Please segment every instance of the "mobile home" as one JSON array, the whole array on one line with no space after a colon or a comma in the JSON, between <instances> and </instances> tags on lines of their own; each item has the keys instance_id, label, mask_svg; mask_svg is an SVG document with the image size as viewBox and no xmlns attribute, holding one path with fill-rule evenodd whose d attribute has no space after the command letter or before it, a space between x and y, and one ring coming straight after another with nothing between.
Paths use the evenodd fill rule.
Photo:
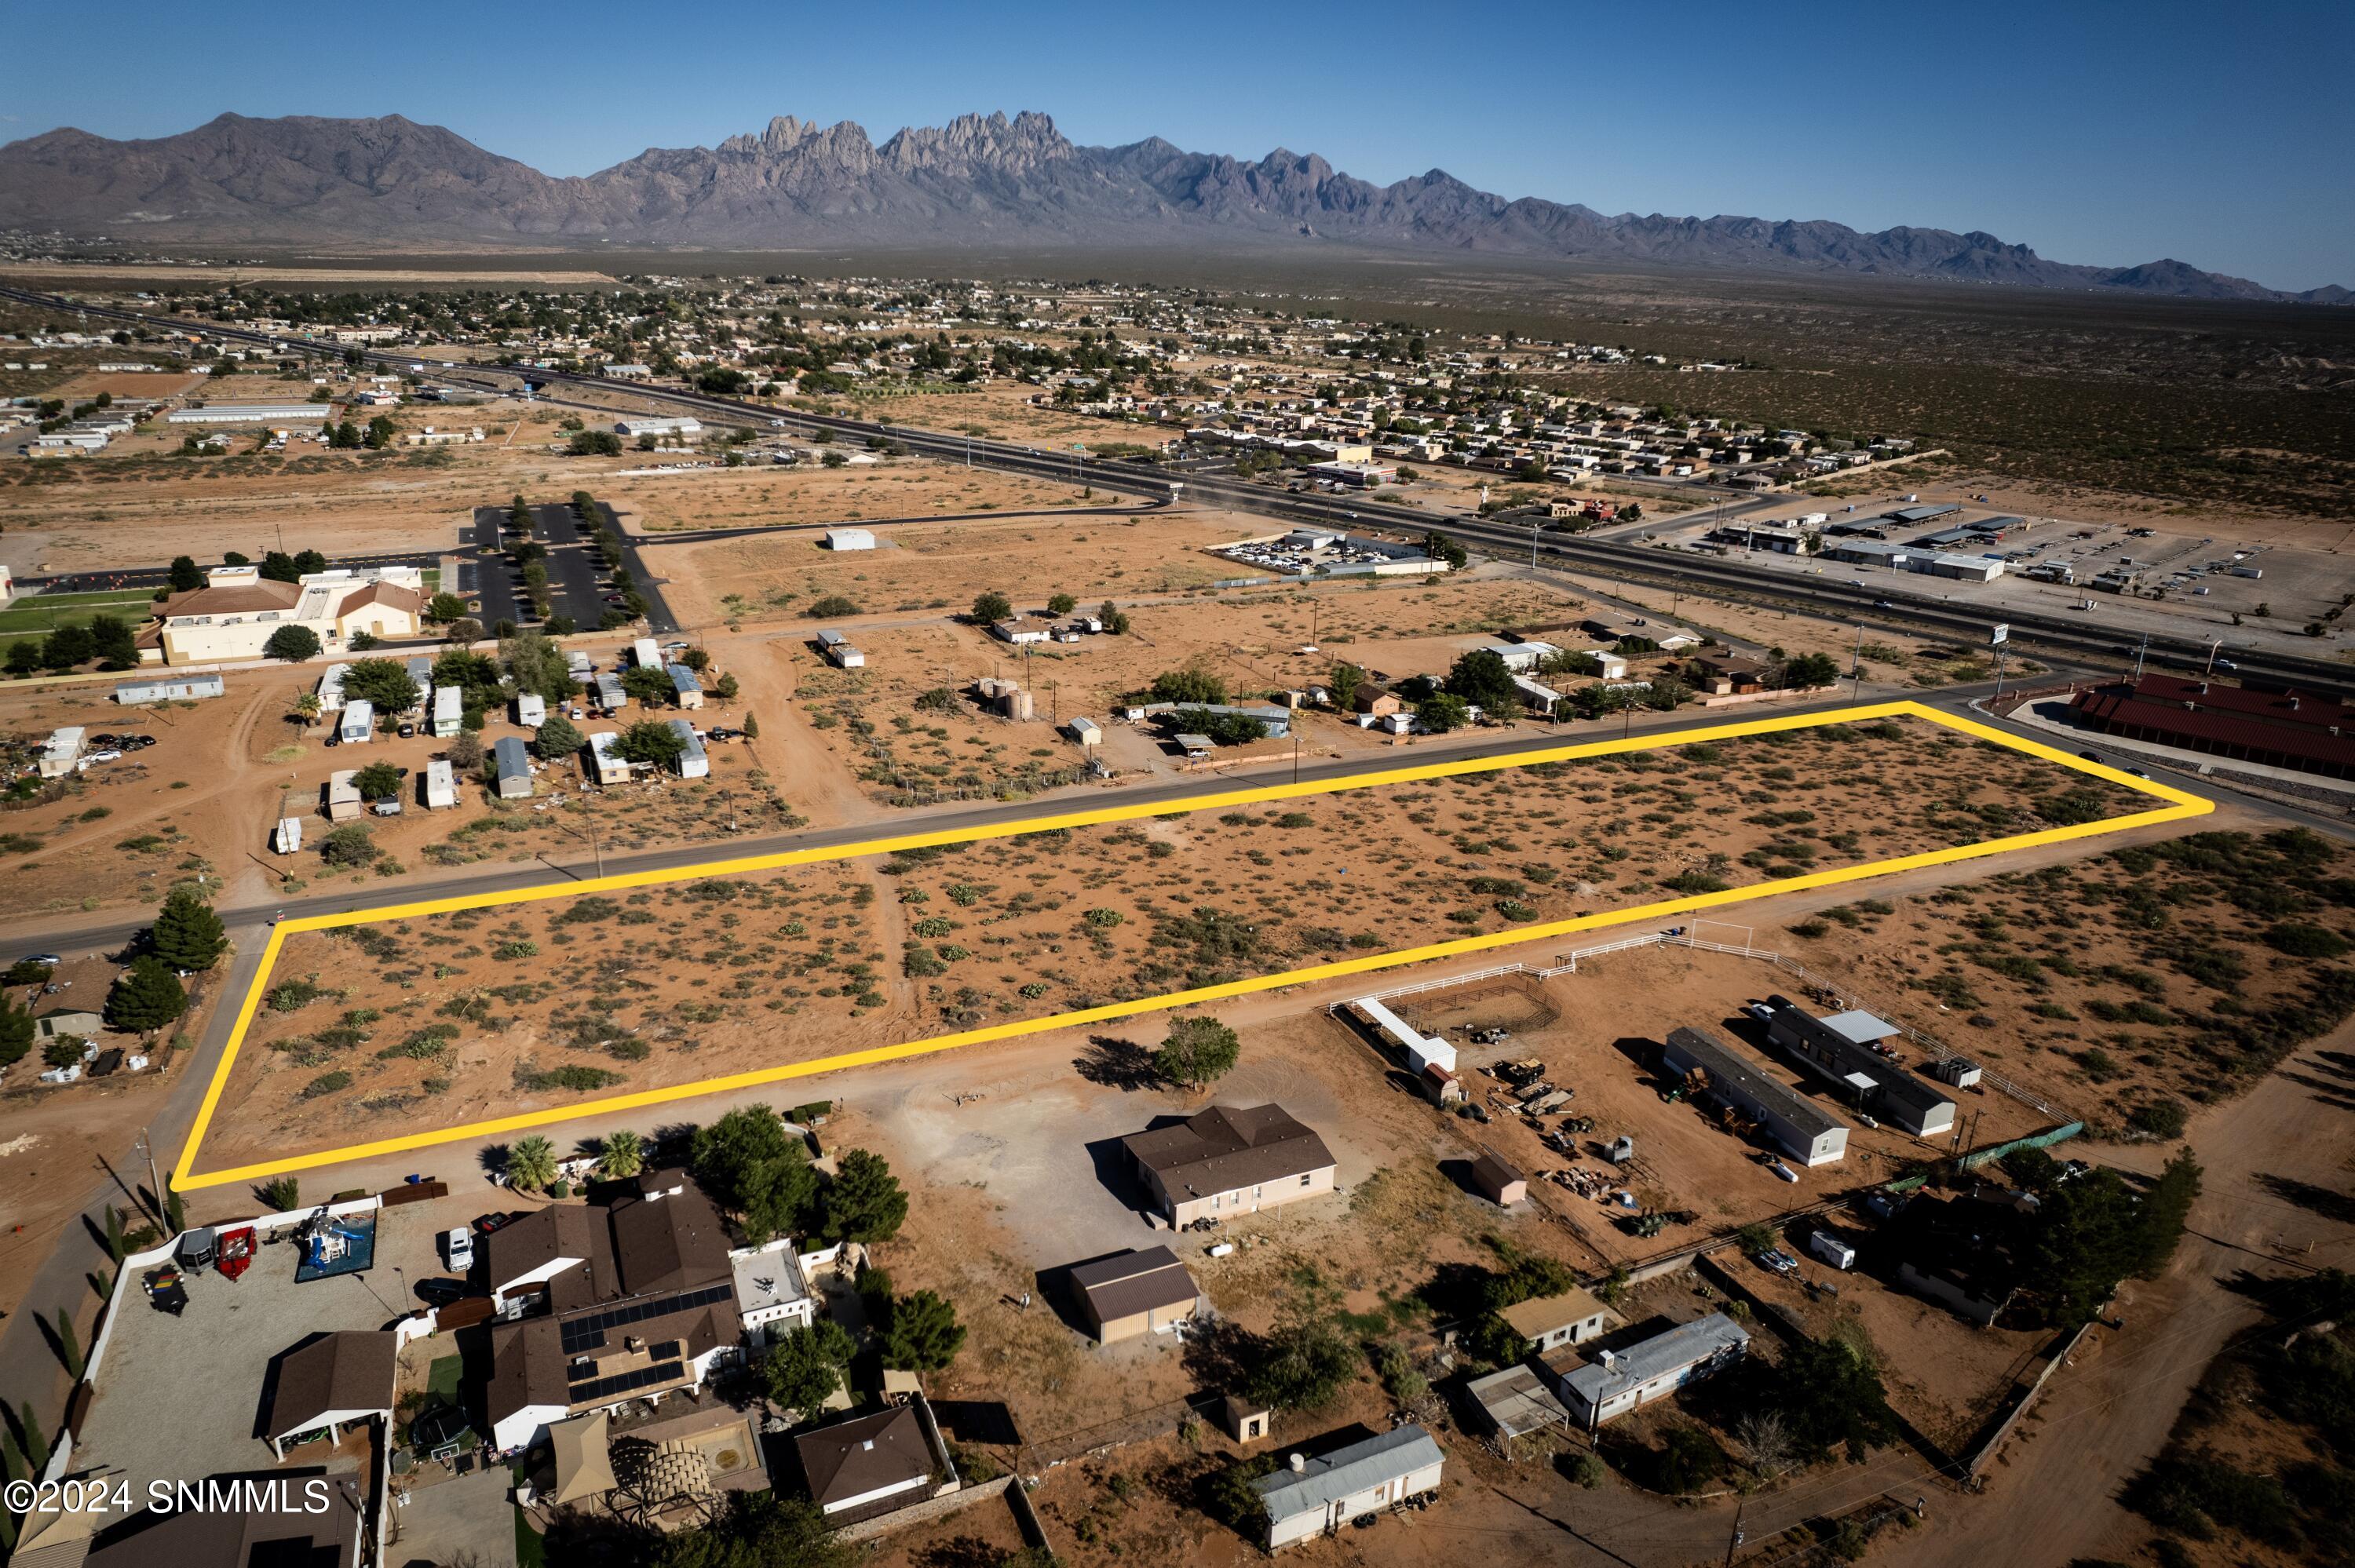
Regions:
<instances>
[{"instance_id":1,"label":"mobile home","mask_svg":"<svg viewBox=\"0 0 2355 1568\"><path fill-rule=\"evenodd\" d=\"M687 720L675 719L668 722L671 730L681 737L685 747L674 765L681 777L689 779L708 777L709 772L709 758L702 741Z\"/></svg>"},{"instance_id":2,"label":"mobile home","mask_svg":"<svg viewBox=\"0 0 2355 1568\"><path fill-rule=\"evenodd\" d=\"M453 685L435 687L432 702L432 734L437 738L449 738L458 735L463 725L463 693L459 687Z\"/></svg>"},{"instance_id":3,"label":"mobile home","mask_svg":"<svg viewBox=\"0 0 2355 1568\"><path fill-rule=\"evenodd\" d=\"M600 785L614 784L625 781L630 776L630 765L614 752L621 737L616 731L592 732L588 737L588 749L584 754L590 777Z\"/></svg>"},{"instance_id":4,"label":"mobile home","mask_svg":"<svg viewBox=\"0 0 2355 1568\"><path fill-rule=\"evenodd\" d=\"M302 842L302 822L298 818L283 818L279 821L272 835L272 845L274 852L282 854L291 854L299 850Z\"/></svg>"},{"instance_id":5,"label":"mobile home","mask_svg":"<svg viewBox=\"0 0 2355 1568\"><path fill-rule=\"evenodd\" d=\"M522 693L514 700L515 722L520 726L537 729L546 722L546 701L538 694Z\"/></svg>"},{"instance_id":6,"label":"mobile home","mask_svg":"<svg viewBox=\"0 0 2355 1568\"><path fill-rule=\"evenodd\" d=\"M499 738L493 749L496 792L500 799L528 799L533 792L528 757L525 744L519 737L507 736Z\"/></svg>"},{"instance_id":7,"label":"mobile home","mask_svg":"<svg viewBox=\"0 0 2355 1568\"><path fill-rule=\"evenodd\" d=\"M343 769L332 773L325 792L325 813L331 821L344 821L357 819L363 814L362 800L356 783L357 769Z\"/></svg>"},{"instance_id":8,"label":"mobile home","mask_svg":"<svg viewBox=\"0 0 2355 1568\"><path fill-rule=\"evenodd\" d=\"M601 712L609 715L621 712L626 704L626 695L617 675L610 673L597 676L597 705Z\"/></svg>"},{"instance_id":9,"label":"mobile home","mask_svg":"<svg viewBox=\"0 0 2355 1568\"><path fill-rule=\"evenodd\" d=\"M355 699L343 705L338 721L337 737L340 744L367 744L371 738L375 717L372 705L368 699Z\"/></svg>"},{"instance_id":10,"label":"mobile home","mask_svg":"<svg viewBox=\"0 0 2355 1568\"><path fill-rule=\"evenodd\" d=\"M677 705L683 709L699 709L703 705L703 691L695 672L684 664L673 663L666 667L673 683Z\"/></svg>"},{"instance_id":11,"label":"mobile home","mask_svg":"<svg viewBox=\"0 0 2355 1568\"><path fill-rule=\"evenodd\" d=\"M440 810L454 808L458 801L454 768L448 760L438 759L431 762L425 771L422 803L427 810Z\"/></svg>"},{"instance_id":12,"label":"mobile home","mask_svg":"<svg viewBox=\"0 0 2355 1568\"><path fill-rule=\"evenodd\" d=\"M632 645L633 662L641 667L658 667L663 662L656 641L650 638L642 638L634 641Z\"/></svg>"}]
</instances>

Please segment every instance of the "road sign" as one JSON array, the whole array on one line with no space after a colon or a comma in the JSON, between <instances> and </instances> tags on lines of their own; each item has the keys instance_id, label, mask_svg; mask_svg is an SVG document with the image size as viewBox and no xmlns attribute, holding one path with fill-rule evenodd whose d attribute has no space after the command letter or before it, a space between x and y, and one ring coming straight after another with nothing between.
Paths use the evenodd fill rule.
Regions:
<instances>
[{"instance_id":1,"label":"road sign","mask_svg":"<svg viewBox=\"0 0 2355 1568\"><path fill-rule=\"evenodd\" d=\"M2004 645L2008 641L2008 623L1995 625L1991 630L1988 646L1995 647Z\"/></svg>"}]
</instances>

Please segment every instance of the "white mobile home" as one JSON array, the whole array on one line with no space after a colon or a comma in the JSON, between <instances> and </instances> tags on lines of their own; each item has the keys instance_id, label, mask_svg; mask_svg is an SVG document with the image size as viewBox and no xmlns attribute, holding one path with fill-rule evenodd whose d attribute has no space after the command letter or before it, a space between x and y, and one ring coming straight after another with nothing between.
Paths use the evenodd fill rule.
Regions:
<instances>
[{"instance_id":1,"label":"white mobile home","mask_svg":"<svg viewBox=\"0 0 2355 1568\"><path fill-rule=\"evenodd\" d=\"M172 701L191 701L225 695L225 679L219 673L210 674L163 676L123 683L114 687L113 699L120 706L143 705Z\"/></svg>"},{"instance_id":2,"label":"white mobile home","mask_svg":"<svg viewBox=\"0 0 2355 1568\"><path fill-rule=\"evenodd\" d=\"M657 667L663 662L658 646L652 638L642 638L634 641L632 645L633 662L640 667Z\"/></svg>"},{"instance_id":3,"label":"white mobile home","mask_svg":"<svg viewBox=\"0 0 2355 1568\"><path fill-rule=\"evenodd\" d=\"M38 776L42 778L61 778L75 771L84 747L86 730L84 726L63 726L54 731L45 745L37 765Z\"/></svg>"},{"instance_id":4,"label":"white mobile home","mask_svg":"<svg viewBox=\"0 0 2355 1568\"><path fill-rule=\"evenodd\" d=\"M1620 1351L1598 1352L1595 1360L1572 1370L1561 1378L1559 1391L1576 1421L1588 1431L1742 1360L1751 1337L1723 1313L1713 1313Z\"/></svg>"},{"instance_id":5,"label":"white mobile home","mask_svg":"<svg viewBox=\"0 0 2355 1568\"><path fill-rule=\"evenodd\" d=\"M367 744L371 738L375 717L372 704L367 699L357 699L343 705L338 721L337 736L339 744Z\"/></svg>"},{"instance_id":6,"label":"white mobile home","mask_svg":"<svg viewBox=\"0 0 2355 1568\"><path fill-rule=\"evenodd\" d=\"M1843 1160L1849 1128L1824 1111L1817 1102L1753 1065L1706 1031L1685 1026L1670 1030L1662 1053L1662 1066L1672 1078L1687 1079L1698 1071L1703 1077L1695 1088L1732 1106L1753 1118L1789 1155L1809 1168Z\"/></svg>"},{"instance_id":7,"label":"white mobile home","mask_svg":"<svg viewBox=\"0 0 2355 1568\"><path fill-rule=\"evenodd\" d=\"M834 551L859 551L873 550L876 546L875 536L871 531L864 528L837 528L826 530L825 535L826 547Z\"/></svg>"},{"instance_id":8,"label":"white mobile home","mask_svg":"<svg viewBox=\"0 0 2355 1568\"><path fill-rule=\"evenodd\" d=\"M424 775L422 805L428 810L453 809L457 803L456 779L453 765L448 760L437 759L430 762Z\"/></svg>"},{"instance_id":9,"label":"white mobile home","mask_svg":"<svg viewBox=\"0 0 2355 1568\"><path fill-rule=\"evenodd\" d=\"M617 675L608 673L598 676L596 681L597 705L601 711L609 715L621 712L626 704L626 694Z\"/></svg>"},{"instance_id":10,"label":"white mobile home","mask_svg":"<svg viewBox=\"0 0 2355 1568\"><path fill-rule=\"evenodd\" d=\"M695 672L684 664L673 663L667 666L667 673L672 682L677 704L682 709L699 709L703 705L703 691Z\"/></svg>"},{"instance_id":11,"label":"white mobile home","mask_svg":"<svg viewBox=\"0 0 2355 1568\"><path fill-rule=\"evenodd\" d=\"M528 757L525 744L519 737L507 736L499 738L493 749L497 795L502 799L528 799L533 792Z\"/></svg>"},{"instance_id":12,"label":"white mobile home","mask_svg":"<svg viewBox=\"0 0 2355 1568\"><path fill-rule=\"evenodd\" d=\"M515 721L520 726L536 729L546 722L546 701L538 694L522 693L515 700Z\"/></svg>"},{"instance_id":13,"label":"white mobile home","mask_svg":"<svg viewBox=\"0 0 2355 1568\"><path fill-rule=\"evenodd\" d=\"M299 850L302 842L302 820L295 818L283 818L279 821L272 834L272 844L274 853L290 855Z\"/></svg>"},{"instance_id":14,"label":"white mobile home","mask_svg":"<svg viewBox=\"0 0 2355 1568\"><path fill-rule=\"evenodd\" d=\"M862 668L866 662L864 653L853 645L841 631L831 630L823 630L816 633L816 641L823 654L838 668Z\"/></svg>"},{"instance_id":15,"label":"white mobile home","mask_svg":"<svg viewBox=\"0 0 2355 1568\"><path fill-rule=\"evenodd\" d=\"M458 686L445 685L433 689L432 734L437 738L448 738L457 736L463 725L463 693Z\"/></svg>"},{"instance_id":16,"label":"white mobile home","mask_svg":"<svg viewBox=\"0 0 2355 1568\"><path fill-rule=\"evenodd\" d=\"M332 714L339 711L344 705L343 683L350 668L348 663L340 662L330 665L321 677L316 689L322 714Z\"/></svg>"},{"instance_id":17,"label":"white mobile home","mask_svg":"<svg viewBox=\"0 0 2355 1568\"><path fill-rule=\"evenodd\" d=\"M1376 1513L1440 1488L1444 1453L1422 1425L1409 1424L1311 1460L1297 1453L1289 1457L1287 1467L1253 1482L1268 1519L1267 1548L1273 1551L1336 1531L1362 1515Z\"/></svg>"},{"instance_id":18,"label":"white mobile home","mask_svg":"<svg viewBox=\"0 0 2355 1568\"><path fill-rule=\"evenodd\" d=\"M709 757L702 741L687 720L675 719L668 722L671 730L681 737L685 747L674 765L681 777L689 779L708 777L709 772Z\"/></svg>"},{"instance_id":19,"label":"white mobile home","mask_svg":"<svg viewBox=\"0 0 2355 1568\"><path fill-rule=\"evenodd\" d=\"M616 731L592 732L588 737L588 750L584 754L590 777L601 786L626 781L630 775L630 765L614 752L621 737Z\"/></svg>"}]
</instances>

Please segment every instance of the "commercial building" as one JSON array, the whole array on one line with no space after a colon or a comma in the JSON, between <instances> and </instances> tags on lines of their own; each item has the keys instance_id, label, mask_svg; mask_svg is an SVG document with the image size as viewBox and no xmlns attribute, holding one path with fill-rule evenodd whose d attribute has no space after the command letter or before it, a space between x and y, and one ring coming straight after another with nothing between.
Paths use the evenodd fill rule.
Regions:
<instances>
[{"instance_id":1,"label":"commercial building","mask_svg":"<svg viewBox=\"0 0 2355 1568\"><path fill-rule=\"evenodd\" d=\"M1622 1350L1598 1351L1593 1360L1563 1373L1557 1387L1574 1421L1588 1431L1740 1361L1745 1353L1750 1335L1723 1313L1713 1313Z\"/></svg>"},{"instance_id":2,"label":"commercial building","mask_svg":"<svg viewBox=\"0 0 2355 1568\"><path fill-rule=\"evenodd\" d=\"M421 571L410 566L305 574L296 584L264 578L250 565L212 568L203 588L169 595L136 639L143 662L174 665L259 659L273 633L289 624L309 630L328 653L340 651L361 631L381 640L417 636L424 606Z\"/></svg>"},{"instance_id":3,"label":"commercial building","mask_svg":"<svg viewBox=\"0 0 2355 1568\"><path fill-rule=\"evenodd\" d=\"M875 536L871 531L864 528L836 528L826 530L824 536L826 547L834 551L858 551L871 550L876 547Z\"/></svg>"},{"instance_id":4,"label":"commercial building","mask_svg":"<svg viewBox=\"0 0 2355 1568\"><path fill-rule=\"evenodd\" d=\"M2229 759L2339 779L2355 778L2355 708L2334 696L2294 690L2266 691L2233 686L2201 679L2150 674L2135 681L2097 687L2077 694L2071 705L2080 726L2111 736L2169 746Z\"/></svg>"},{"instance_id":5,"label":"commercial building","mask_svg":"<svg viewBox=\"0 0 2355 1568\"><path fill-rule=\"evenodd\" d=\"M708 777L709 772L709 757L703 743L688 721L682 719L668 720L670 730L680 737L684 747L673 765L680 777L690 779Z\"/></svg>"},{"instance_id":6,"label":"commercial building","mask_svg":"<svg viewBox=\"0 0 2355 1568\"><path fill-rule=\"evenodd\" d=\"M1815 1075L1835 1086L1843 1097L1877 1119L1919 1137L1931 1137L1952 1130L1956 1103L1923 1077L1872 1048L1875 1044L1901 1033L1898 1027L1859 1010L1817 1019L1793 1004L1774 1010L1768 1022L1769 1040Z\"/></svg>"},{"instance_id":7,"label":"commercial building","mask_svg":"<svg viewBox=\"0 0 2355 1568\"><path fill-rule=\"evenodd\" d=\"M615 422L613 429L616 435L624 440L650 437L660 442L693 443L699 440L703 428L699 421L690 417L634 417Z\"/></svg>"},{"instance_id":8,"label":"commercial building","mask_svg":"<svg viewBox=\"0 0 2355 1568\"><path fill-rule=\"evenodd\" d=\"M585 1413L702 1387L715 1366L739 1351L733 1273L720 1218L681 1170L648 1171L600 1205L558 1202L524 1217L485 1238L485 1268L498 1318L490 1338L491 1370L486 1407L495 1446L504 1453L529 1446L554 1423Z\"/></svg>"},{"instance_id":9,"label":"commercial building","mask_svg":"<svg viewBox=\"0 0 2355 1568\"><path fill-rule=\"evenodd\" d=\"M1670 1077L1688 1080L1698 1070L1705 1079L1693 1085L1696 1092L1710 1094L1754 1120L1789 1155L1810 1168L1843 1159L1849 1129L1806 1097L1760 1069L1704 1030L1680 1026L1669 1033L1662 1052L1662 1065Z\"/></svg>"},{"instance_id":10,"label":"commercial building","mask_svg":"<svg viewBox=\"0 0 2355 1568\"><path fill-rule=\"evenodd\" d=\"M1168 1332L1178 1322L1192 1318L1199 1302L1199 1286L1184 1265L1165 1246L1155 1246L1082 1265L1071 1270L1070 1277L1076 1303L1100 1342L1109 1343L1153 1332Z\"/></svg>"},{"instance_id":11,"label":"commercial building","mask_svg":"<svg viewBox=\"0 0 2355 1568\"><path fill-rule=\"evenodd\" d=\"M1408 1424L1312 1459L1296 1453L1289 1456L1286 1467L1253 1482L1269 1520L1265 1545L1272 1551L1335 1531L1362 1515L1391 1508L1440 1488L1445 1454L1423 1425Z\"/></svg>"},{"instance_id":12,"label":"commercial building","mask_svg":"<svg viewBox=\"0 0 2355 1568\"><path fill-rule=\"evenodd\" d=\"M1252 1107L1210 1107L1178 1124L1128 1136L1122 1142L1163 1216L1178 1229L1202 1217L1227 1218L1332 1192L1337 1164L1320 1137L1274 1104Z\"/></svg>"},{"instance_id":13,"label":"commercial building","mask_svg":"<svg viewBox=\"0 0 2355 1568\"><path fill-rule=\"evenodd\" d=\"M112 693L114 702L123 706L143 705L176 701L193 701L223 696L226 691L225 677L218 673L171 677L151 677L117 683Z\"/></svg>"},{"instance_id":14,"label":"commercial building","mask_svg":"<svg viewBox=\"0 0 2355 1568\"><path fill-rule=\"evenodd\" d=\"M502 799L528 799L534 793L527 745L520 737L506 736L497 740L492 749L496 795Z\"/></svg>"}]
</instances>

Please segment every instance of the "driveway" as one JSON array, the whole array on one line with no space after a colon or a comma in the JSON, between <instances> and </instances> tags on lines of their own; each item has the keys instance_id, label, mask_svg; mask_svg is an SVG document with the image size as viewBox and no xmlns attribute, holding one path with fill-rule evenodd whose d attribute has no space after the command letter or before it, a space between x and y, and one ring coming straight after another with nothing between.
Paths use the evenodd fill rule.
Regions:
<instances>
[{"instance_id":1,"label":"driveway","mask_svg":"<svg viewBox=\"0 0 2355 1568\"><path fill-rule=\"evenodd\" d=\"M390 1568L435 1568L440 1565L471 1562L479 1568L514 1568L517 1563L516 1510L509 1499L510 1478L501 1467L400 1490L403 1482L397 1478L391 1538L385 1559Z\"/></svg>"}]
</instances>

